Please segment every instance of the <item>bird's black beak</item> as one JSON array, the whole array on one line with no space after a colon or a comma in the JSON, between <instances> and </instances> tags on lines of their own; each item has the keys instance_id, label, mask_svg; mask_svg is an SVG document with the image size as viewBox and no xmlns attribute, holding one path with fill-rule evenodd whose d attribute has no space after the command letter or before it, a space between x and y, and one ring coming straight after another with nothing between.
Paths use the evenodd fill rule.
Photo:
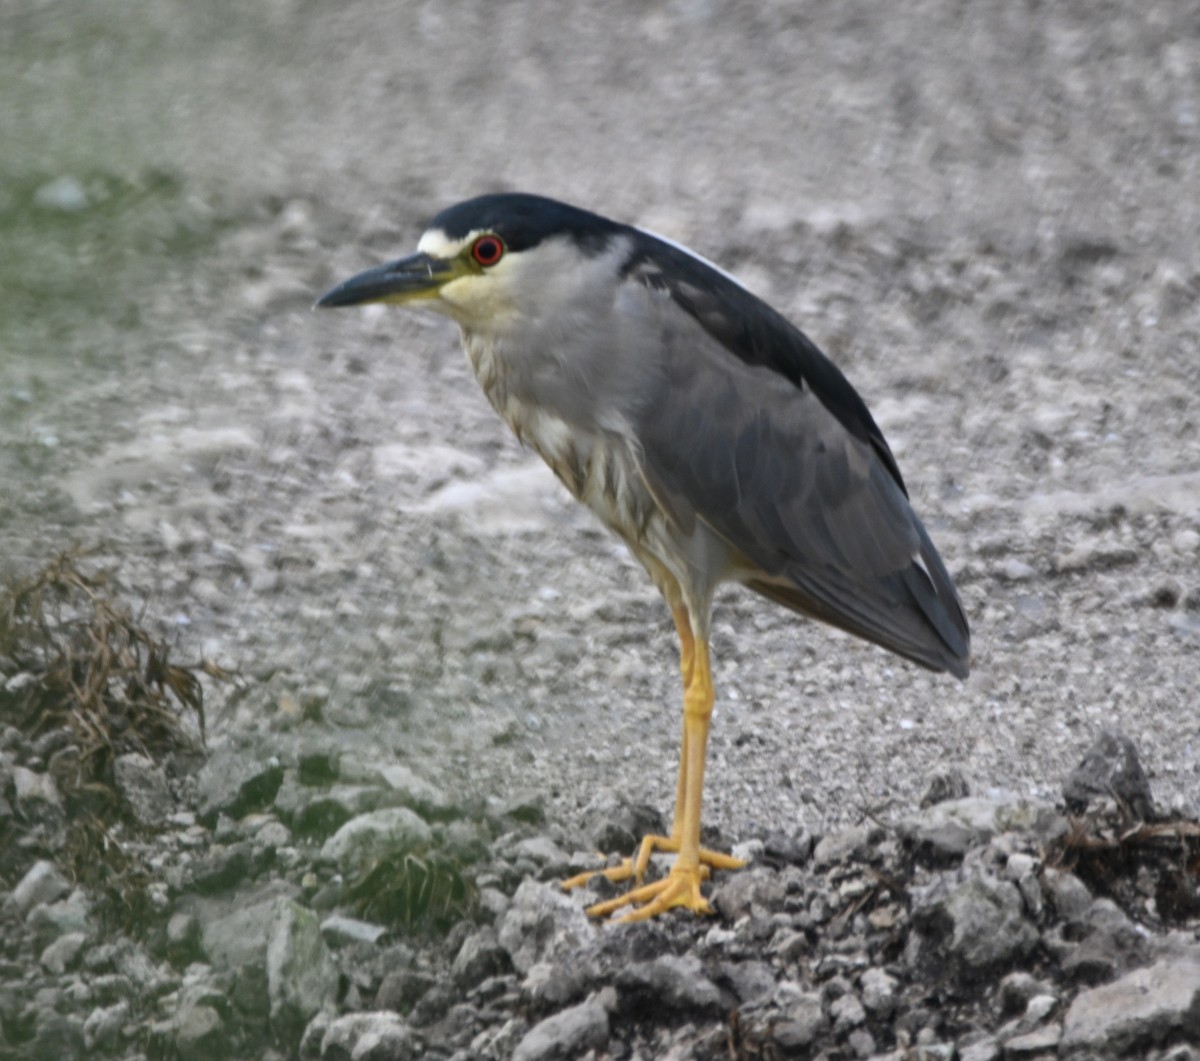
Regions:
<instances>
[{"instance_id":1,"label":"bird's black beak","mask_svg":"<svg viewBox=\"0 0 1200 1061\"><path fill-rule=\"evenodd\" d=\"M425 253L417 254L359 273L328 291L315 304L317 308L343 307L374 302L406 303L426 299L436 298L442 286L460 274L457 261L438 258Z\"/></svg>"}]
</instances>

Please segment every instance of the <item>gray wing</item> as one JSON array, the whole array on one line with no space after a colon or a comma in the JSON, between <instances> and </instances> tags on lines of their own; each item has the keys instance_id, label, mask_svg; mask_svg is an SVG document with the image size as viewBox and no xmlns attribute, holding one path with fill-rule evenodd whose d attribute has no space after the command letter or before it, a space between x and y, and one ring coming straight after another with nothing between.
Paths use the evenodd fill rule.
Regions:
<instances>
[{"instance_id":1,"label":"gray wing","mask_svg":"<svg viewBox=\"0 0 1200 1061\"><path fill-rule=\"evenodd\" d=\"M950 577L902 488L885 442L857 436L825 406L811 388L799 386L770 367L737 358L692 317L665 299L661 306L665 358L640 414L638 426L644 475L651 490L686 532L690 521L700 519L729 544L742 561L736 577L755 590L786 605L879 644L925 666L966 677L969 640L967 624Z\"/></svg>"}]
</instances>

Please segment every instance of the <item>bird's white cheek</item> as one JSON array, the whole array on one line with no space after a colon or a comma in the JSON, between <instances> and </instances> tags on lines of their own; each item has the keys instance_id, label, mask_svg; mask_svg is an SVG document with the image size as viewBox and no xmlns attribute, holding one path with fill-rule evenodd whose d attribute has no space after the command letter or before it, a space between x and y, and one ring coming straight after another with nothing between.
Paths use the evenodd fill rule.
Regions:
<instances>
[{"instance_id":1,"label":"bird's white cheek","mask_svg":"<svg viewBox=\"0 0 1200 1061\"><path fill-rule=\"evenodd\" d=\"M460 323L474 330L501 323L511 316L512 308L508 301L502 297L497 285L485 277L469 276L456 279L443 286L438 294L446 312Z\"/></svg>"}]
</instances>

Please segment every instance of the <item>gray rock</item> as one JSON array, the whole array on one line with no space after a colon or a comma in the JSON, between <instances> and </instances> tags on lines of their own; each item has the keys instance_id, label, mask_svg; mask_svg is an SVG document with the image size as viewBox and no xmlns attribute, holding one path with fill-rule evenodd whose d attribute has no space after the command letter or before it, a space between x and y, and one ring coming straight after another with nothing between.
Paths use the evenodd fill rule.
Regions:
<instances>
[{"instance_id":1,"label":"gray rock","mask_svg":"<svg viewBox=\"0 0 1200 1061\"><path fill-rule=\"evenodd\" d=\"M509 953L500 943L494 929L487 927L468 936L460 948L452 964L451 974L456 984L463 988L473 987L488 977L504 973L511 968Z\"/></svg>"},{"instance_id":2,"label":"gray rock","mask_svg":"<svg viewBox=\"0 0 1200 1061\"><path fill-rule=\"evenodd\" d=\"M1145 962L1148 957L1147 935L1145 930L1133 922L1111 899L1098 899L1093 902L1084 921L1088 933L1062 960L1063 971L1070 978L1090 984L1100 983Z\"/></svg>"},{"instance_id":3,"label":"gray rock","mask_svg":"<svg viewBox=\"0 0 1200 1061\"><path fill-rule=\"evenodd\" d=\"M407 1061L416 1056L416 1048L411 1030L399 1014L387 1011L370 1011L344 1015L330 1021L321 1040L319 1061Z\"/></svg>"},{"instance_id":4,"label":"gray rock","mask_svg":"<svg viewBox=\"0 0 1200 1061\"><path fill-rule=\"evenodd\" d=\"M12 779L16 809L28 820L40 821L61 816L63 809L60 795L53 777L48 773L34 771L21 766L13 766L12 771Z\"/></svg>"},{"instance_id":5,"label":"gray rock","mask_svg":"<svg viewBox=\"0 0 1200 1061\"><path fill-rule=\"evenodd\" d=\"M135 818L144 825L159 826L175 808L164 770L148 757L138 753L127 753L116 758L113 764L114 780L117 791L124 798Z\"/></svg>"},{"instance_id":6,"label":"gray rock","mask_svg":"<svg viewBox=\"0 0 1200 1061\"><path fill-rule=\"evenodd\" d=\"M512 1055L513 1061L568 1061L581 1057L590 1050L603 1050L608 1042L610 1033L608 1009L598 996L594 996L581 1003L564 1010L539 1022L522 1038Z\"/></svg>"},{"instance_id":7,"label":"gray rock","mask_svg":"<svg viewBox=\"0 0 1200 1061\"><path fill-rule=\"evenodd\" d=\"M123 1027L130 1020L130 1003L123 999L113 1004L95 1008L84 1021L83 1028L85 1044L89 1053L113 1053L119 1044Z\"/></svg>"},{"instance_id":8,"label":"gray rock","mask_svg":"<svg viewBox=\"0 0 1200 1061\"><path fill-rule=\"evenodd\" d=\"M735 921L749 914L757 907L760 912L764 909L778 906L784 898L786 886L779 873L765 867L754 867L738 873L725 875L721 883L712 893L711 903L726 921Z\"/></svg>"},{"instance_id":9,"label":"gray rock","mask_svg":"<svg viewBox=\"0 0 1200 1061\"><path fill-rule=\"evenodd\" d=\"M36 1033L32 1042L27 1047L29 1053L21 1055L41 1061L73 1061L86 1057L86 1043L83 1028L83 1022L76 1017L51 1011L46 1013L38 1019Z\"/></svg>"},{"instance_id":10,"label":"gray rock","mask_svg":"<svg viewBox=\"0 0 1200 1061\"><path fill-rule=\"evenodd\" d=\"M960 1045L958 1055L960 1061L998 1061L1001 1057L1001 1046L997 1039L989 1035L965 1045Z\"/></svg>"},{"instance_id":11,"label":"gray rock","mask_svg":"<svg viewBox=\"0 0 1200 1061\"><path fill-rule=\"evenodd\" d=\"M394 807L377 810L351 819L326 841L321 850L321 858L337 863L345 872L351 872L370 862L386 856L398 854L428 846L432 836L430 826L411 810L405 807Z\"/></svg>"},{"instance_id":12,"label":"gray rock","mask_svg":"<svg viewBox=\"0 0 1200 1061\"><path fill-rule=\"evenodd\" d=\"M228 1056L227 1036L222 1015L214 1006L199 1004L186 1007L178 1016L174 1024L174 1039L176 1051L181 1061L221 1061Z\"/></svg>"},{"instance_id":13,"label":"gray rock","mask_svg":"<svg viewBox=\"0 0 1200 1061\"><path fill-rule=\"evenodd\" d=\"M576 963L563 963L539 962L529 969L521 986L523 996L537 1013L560 1009L582 997L586 993L589 971Z\"/></svg>"},{"instance_id":14,"label":"gray rock","mask_svg":"<svg viewBox=\"0 0 1200 1061\"><path fill-rule=\"evenodd\" d=\"M391 1010L407 1012L438 982L433 976L421 970L409 968L391 970L384 976L376 993L374 1003L376 1010Z\"/></svg>"},{"instance_id":15,"label":"gray rock","mask_svg":"<svg viewBox=\"0 0 1200 1061\"><path fill-rule=\"evenodd\" d=\"M829 1015L833 1020L836 1033L843 1034L860 1025L866 1020L866 1013L863 1004L854 993L850 992L832 1001L829 1007Z\"/></svg>"},{"instance_id":16,"label":"gray rock","mask_svg":"<svg viewBox=\"0 0 1200 1061\"><path fill-rule=\"evenodd\" d=\"M335 914L324 919L320 925L322 936L330 947L339 947L361 943L375 945L389 932L385 926L357 919Z\"/></svg>"},{"instance_id":17,"label":"gray rock","mask_svg":"<svg viewBox=\"0 0 1200 1061\"><path fill-rule=\"evenodd\" d=\"M319 1061L324 1037L335 1016L329 1013L318 1013L309 1023L305 1029L298 1047L297 1052L302 1061Z\"/></svg>"},{"instance_id":18,"label":"gray rock","mask_svg":"<svg viewBox=\"0 0 1200 1061\"><path fill-rule=\"evenodd\" d=\"M1055 1023L1010 1037L1004 1041L1005 1058L1010 1059L1047 1055L1055 1053L1062 1036L1062 1029Z\"/></svg>"},{"instance_id":19,"label":"gray rock","mask_svg":"<svg viewBox=\"0 0 1200 1061\"><path fill-rule=\"evenodd\" d=\"M969 849L986 843L999 832L1031 829L1041 816L1055 814L1050 804L1013 800L999 801L978 797L967 797L937 803L903 819L896 828L902 838L916 846L918 854L936 861L943 861L961 858Z\"/></svg>"},{"instance_id":20,"label":"gray rock","mask_svg":"<svg viewBox=\"0 0 1200 1061\"><path fill-rule=\"evenodd\" d=\"M260 888L250 889L219 899L188 897L181 901L179 912L194 914L201 926L201 951L216 970L234 974L230 993L236 995L243 1010L268 1014L270 1007L267 984L267 948L280 901L292 898L297 890L284 882L273 882Z\"/></svg>"},{"instance_id":21,"label":"gray rock","mask_svg":"<svg viewBox=\"0 0 1200 1061\"><path fill-rule=\"evenodd\" d=\"M87 942L88 936L82 932L76 931L66 933L48 945L43 951L40 957L40 965L52 974L61 975L66 969L74 964L80 952Z\"/></svg>"},{"instance_id":22,"label":"gray rock","mask_svg":"<svg viewBox=\"0 0 1200 1061\"><path fill-rule=\"evenodd\" d=\"M33 200L34 204L44 210L57 213L72 214L84 212L91 206L91 199L83 185L78 179L70 175L63 175L39 186L34 193Z\"/></svg>"},{"instance_id":23,"label":"gray rock","mask_svg":"<svg viewBox=\"0 0 1200 1061\"><path fill-rule=\"evenodd\" d=\"M300 783L305 786L319 786L331 784L339 778L341 767L342 749L335 745L323 744L318 746L308 747L298 752L297 759L296 775ZM306 696L302 692L299 698L302 702Z\"/></svg>"},{"instance_id":24,"label":"gray rock","mask_svg":"<svg viewBox=\"0 0 1200 1061\"><path fill-rule=\"evenodd\" d=\"M483 887L479 889L477 898L479 909L492 919L493 923L500 923L509 907L509 897L497 888L491 887Z\"/></svg>"},{"instance_id":25,"label":"gray rock","mask_svg":"<svg viewBox=\"0 0 1200 1061\"><path fill-rule=\"evenodd\" d=\"M825 835L815 846L813 853L813 863L816 868L820 868L851 859L862 859L868 854L871 846L880 831L875 826L856 826Z\"/></svg>"},{"instance_id":26,"label":"gray rock","mask_svg":"<svg viewBox=\"0 0 1200 1061\"><path fill-rule=\"evenodd\" d=\"M1095 799L1114 798L1123 801L1143 820L1151 813L1152 799L1149 783L1141 766L1135 745L1128 737L1118 731L1106 730L1100 734L1064 783L1063 794L1069 809L1080 811Z\"/></svg>"},{"instance_id":27,"label":"gray rock","mask_svg":"<svg viewBox=\"0 0 1200 1061\"><path fill-rule=\"evenodd\" d=\"M859 1028L847 1035L847 1044L854 1056L862 1061L866 1061L876 1055L876 1040L865 1028Z\"/></svg>"},{"instance_id":28,"label":"gray rock","mask_svg":"<svg viewBox=\"0 0 1200 1061\"><path fill-rule=\"evenodd\" d=\"M664 1008L686 1012L712 1013L724 1010L725 1002L719 989L706 976L698 959L688 956L664 955L651 961L633 963L621 970L617 977L617 986L621 989L623 1005L634 1009L656 1011Z\"/></svg>"},{"instance_id":29,"label":"gray rock","mask_svg":"<svg viewBox=\"0 0 1200 1061\"><path fill-rule=\"evenodd\" d=\"M1023 904L1019 890L1011 883L980 875L973 875L956 885L935 887L914 906L914 921L924 940L930 941L938 952L969 971L979 971L1007 964L1030 952L1038 942L1038 933L1023 915Z\"/></svg>"},{"instance_id":30,"label":"gray rock","mask_svg":"<svg viewBox=\"0 0 1200 1061\"><path fill-rule=\"evenodd\" d=\"M558 887L527 880L519 887L501 924L498 936L500 945L508 952L514 967L521 974L526 974L536 962L552 960L576 950L594 945L596 931L581 907Z\"/></svg>"},{"instance_id":31,"label":"gray rock","mask_svg":"<svg viewBox=\"0 0 1200 1061\"><path fill-rule=\"evenodd\" d=\"M95 930L90 918L92 904L82 889L75 889L69 896L56 902L34 906L26 920L40 946L53 940L69 933L81 933L90 937Z\"/></svg>"},{"instance_id":32,"label":"gray rock","mask_svg":"<svg viewBox=\"0 0 1200 1061\"><path fill-rule=\"evenodd\" d=\"M1060 1052L1064 1057L1089 1057L1101 1052L1127 1053L1160 1044L1169 1036L1200 1036L1200 963L1182 960L1163 960L1152 966L1131 972L1114 982L1082 992L1071 1003L1064 1021Z\"/></svg>"},{"instance_id":33,"label":"gray rock","mask_svg":"<svg viewBox=\"0 0 1200 1061\"><path fill-rule=\"evenodd\" d=\"M868 968L863 973L860 980L862 995L862 1004L873 1016L885 1018L893 1012L896 1006L898 981L884 970L879 968Z\"/></svg>"},{"instance_id":34,"label":"gray rock","mask_svg":"<svg viewBox=\"0 0 1200 1061\"><path fill-rule=\"evenodd\" d=\"M563 875L570 867L570 856L549 836L534 836L520 841L512 848L511 857L515 859L529 859L545 872L554 875Z\"/></svg>"},{"instance_id":35,"label":"gray rock","mask_svg":"<svg viewBox=\"0 0 1200 1061\"><path fill-rule=\"evenodd\" d=\"M720 969L723 981L728 983L740 1002L744 1004L768 997L774 993L777 985L776 975L769 963L763 961L752 960L737 962L725 962L721 964Z\"/></svg>"},{"instance_id":36,"label":"gray rock","mask_svg":"<svg viewBox=\"0 0 1200 1061\"><path fill-rule=\"evenodd\" d=\"M962 799L970 795L970 787L965 776L960 769L952 767L934 774L920 802L920 807L925 808L944 802Z\"/></svg>"},{"instance_id":37,"label":"gray rock","mask_svg":"<svg viewBox=\"0 0 1200 1061\"><path fill-rule=\"evenodd\" d=\"M406 765L399 763L382 764L375 768L378 774L401 804L417 810L421 814L437 818L442 817L451 811L454 805L452 800L444 791L415 773Z\"/></svg>"},{"instance_id":38,"label":"gray rock","mask_svg":"<svg viewBox=\"0 0 1200 1061\"><path fill-rule=\"evenodd\" d=\"M199 955L201 936L201 927L199 921L192 914L185 912L176 912L169 918L165 933L165 939L168 956L181 964L186 964Z\"/></svg>"},{"instance_id":39,"label":"gray rock","mask_svg":"<svg viewBox=\"0 0 1200 1061\"><path fill-rule=\"evenodd\" d=\"M530 791L512 793L495 807L495 812L498 816L531 825L541 825L545 819L545 800L541 793Z\"/></svg>"},{"instance_id":40,"label":"gray rock","mask_svg":"<svg viewBox=\"0 0 1200 1061\"><path fill-rule=\"evenodd\" d=\"M775 1024L773 1033L776 1044L786 1051L799 1051L811 1045L828 1027L828 1019L824 1011L820 993L798 991L793 984L788 984L790 990L777 992L777 999L782 1009L782 1019Z\"/></svg>"},{"instance_id":41,"label":"gray rock","mask_svg":"<svg viewBox=\"0 0 1200 1061\"><path fill-rule=\"evenodd\" d=\"M356 817L367 814L380 808L386 792L375 786L337 784L325 790L287 786L281 788L274 805L281 814L289 815L293 829L300 836L324 839L335 833L344 824ZM297 806L290 805L294 796Z\"/></svg>"},{"instance_id":42,"label":"gray rock","mask_svg":"<svg viewBox=\"0 0 1200 1061\"><path fill-rule=\"evenodd\" d=\"M251 875L255 865L254 853L248 840L230 844L216 843L199 853L192 868L191 889L201 894L211 894L232 889Z\"/></svg>"},{"instance_id":43,"label":"gray rock","mask_svg":"<svg viewBox=\"0 0 1200 1061\"><path fill-rule=\"evenodd\" d=\"M71 885L51 861L42 860L35 863L25 874L10 894L10 900L20 915L24 916L36 905L50 903L62 898L71 892Z\"/></svg>"},{"instance_id":44,"label":"gray rock","mask_svg":"<svg viewBox=\"0 0 1200 1061\"><path fill-rule=\"evenodd\" d=\"M1058 916L1068 923L1077 923L1083 920L1093 902L1093 898L1089 890L1077 876L1067 871L1048 868L1042 874L1043 887Z\"/></svg>"},{"instance_id":45,"label":"gray rock","mask_svg":"<svg viewBox=\"0 0 1200 1061\"><path fill-rule=\"evenodd\" d=\"M1006 1015L1026 1012L1032 999L1048 995L1049 991L1045 983L1026 971L1014 971L1003 978L1000 984L997 999L1001 1014Z\"/></svg>"},{"instance_id":46,"label":"gray rock","mask_svg":"<svg viewBox=\"0 0 1200 1061\"><path fill-rule=\"evenodd\" d=\"M323 939L317 916L293 901L282 899L276 904L266 950L266 973L271 1025L275 1034L285 1041L296 1041L313 1015L326 1008L332 1008L337 996L338 974Z\"/></svg>"},{"instance_id":47,"label":"gray rock","mask_svg":"<svg viewBox=\"0 0 1200 1061\"><path fill-rule=\"evenodd\" d=\"M202 821L211 828L220 813L237 819L250 812L270 807L283 779L283 768L274 758L231 749L220 749L213 752L196 777L198 813Z\"/></svg>"}]
</instances>

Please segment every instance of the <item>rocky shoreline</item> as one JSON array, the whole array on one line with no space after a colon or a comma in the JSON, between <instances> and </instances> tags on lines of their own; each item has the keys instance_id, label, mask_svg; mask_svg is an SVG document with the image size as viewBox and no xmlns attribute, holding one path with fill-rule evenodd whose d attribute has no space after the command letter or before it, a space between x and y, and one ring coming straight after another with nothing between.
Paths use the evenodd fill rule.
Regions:
<instances>
[{"instance_id":1,"label":"rocky shoreline","mask_svg":"<svg viewBox=\"0 0 1200 1061\"><path fill-rule=\"evenodd\" d=\"M556 881L595 862L594 848L624 841L655 821L647 808L615 803L589 836L572 836L546 821L538 798L517 796L506 805L466 807L406 766L352 757L311 736L216 747L201 767L179 756L162 763L136 752L117 758L112 779L127 817L107 834L122 851L123 884L82 886L71 879L68 823L52 769L72 735L54 730L32 743L11 726L0 737L0 823L8 840L3 869L14 885L0 896L0 1058L255 1058L356 1059L749 1058L1004 1059L1137 1057L1186 1061L1200 1032L1200 913L1194 868L1200 828L1156 813L1132 744L1106 733L1065 785L1065 805L969 795L953 773L935 780L925 806L890 822L868 823L819 837L802 832L749 839L735 848L751 865L712 882L713 918L669 917L634 926L594 925Z\"/></svg>"}]
</instances>

